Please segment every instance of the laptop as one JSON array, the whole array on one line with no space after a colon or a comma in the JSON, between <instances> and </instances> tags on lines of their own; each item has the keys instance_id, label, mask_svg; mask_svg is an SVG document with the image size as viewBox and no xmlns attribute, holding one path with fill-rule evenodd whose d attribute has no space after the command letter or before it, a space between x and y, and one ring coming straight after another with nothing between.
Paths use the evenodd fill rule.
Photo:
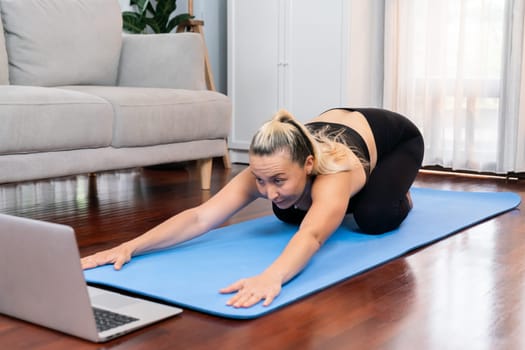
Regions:
<instances>
[{"instance_id":1,"label":"laptop","mask_svg":"<svg viewBox=\"0 0 525 350\"><path fill-rule=\"evenodd\" d=\"M0 313L53 329L94 342L104 342L142 327L178 314L183 311L179 308L125 295L91 286L87 286L80 263L79 253L74 231L71 227L63 225L0 214ZM97 324L96 318L110 318Z\"/></svg>"}]
</instances>

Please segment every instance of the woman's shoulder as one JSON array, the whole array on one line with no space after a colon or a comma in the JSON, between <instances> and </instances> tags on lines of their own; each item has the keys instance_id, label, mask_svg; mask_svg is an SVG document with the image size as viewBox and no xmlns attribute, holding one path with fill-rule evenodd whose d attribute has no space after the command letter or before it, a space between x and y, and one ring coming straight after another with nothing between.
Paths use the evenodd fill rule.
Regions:
<instances>
[{"instance_id":1,"label":"woman's shoulder","mask_svg":"<svg viewBox=\"0 0 525 350\"><path fill-rule=\"evenodd\" d=\"M312 185L312 201L319 200L323 201L326 200L333 200L333 196L340 197L338 196L348 197L347 200L362 189L366 182L366 174L362 171L346 171L329 174L317 175Z\"/></svg>"}]
</instances>

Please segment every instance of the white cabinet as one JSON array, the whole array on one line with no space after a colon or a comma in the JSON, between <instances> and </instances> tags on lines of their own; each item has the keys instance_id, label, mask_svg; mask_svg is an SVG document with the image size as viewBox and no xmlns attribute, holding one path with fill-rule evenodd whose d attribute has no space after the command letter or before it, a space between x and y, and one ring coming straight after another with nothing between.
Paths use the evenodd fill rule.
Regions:
<instances>
[{"instance_id":1,"label":"white cabinet","mask_svg":"<svg viewBox=\"0 0 525 350\"><path fill-rule=\"evenodd\" d=\"M231 135L229 140L232 162L247 162L247 151L252 136L261 124L268 120L279 108L285 108L291 111L300 121L305 122L327 109L344 105L346 89L348 38L347 17L349 2L342 0L228 0L228 94L233 102L233 119Z\"/></svg>"}]
</instances>

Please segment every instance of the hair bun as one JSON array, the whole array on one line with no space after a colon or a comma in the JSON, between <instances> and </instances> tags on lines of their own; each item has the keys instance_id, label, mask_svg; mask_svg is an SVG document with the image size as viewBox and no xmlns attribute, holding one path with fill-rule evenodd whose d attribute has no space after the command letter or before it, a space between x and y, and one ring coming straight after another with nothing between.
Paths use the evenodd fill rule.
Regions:
<instances>
[{"instance_id":1,"label":"hair bun","mask_svg":"<svg viewBox=\"0 0 525 350\"><path fill-rule=\"evenodd\" d=\"M285 123L295 119L294 117L288 110L284 109L281 109L273 116L272 120Z\"/></svg>"}]
</instances>

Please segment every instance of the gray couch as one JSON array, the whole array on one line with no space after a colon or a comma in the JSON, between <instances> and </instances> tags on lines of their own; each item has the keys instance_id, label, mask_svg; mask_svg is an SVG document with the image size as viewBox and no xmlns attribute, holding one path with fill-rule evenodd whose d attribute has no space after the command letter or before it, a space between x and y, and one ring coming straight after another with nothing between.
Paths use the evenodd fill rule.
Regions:
<instances>
[{"instance_id":1,"label":"gray couch","mask_svg":"<svg viewBox=\"0 0 525 350\"><path fill-rule=\"evenodd\" d=\"M153 35L128 35L122 33L121 11L117 0L0 0L0 183L55 177L191 160L200 160L203 189L209 188L210 182L212 158L224 156L227 151L226 139L230 130L231 102L224 94L206 90L204 71L204 46L200 35L192 33Z\"/></svg>"}]
</instances>

